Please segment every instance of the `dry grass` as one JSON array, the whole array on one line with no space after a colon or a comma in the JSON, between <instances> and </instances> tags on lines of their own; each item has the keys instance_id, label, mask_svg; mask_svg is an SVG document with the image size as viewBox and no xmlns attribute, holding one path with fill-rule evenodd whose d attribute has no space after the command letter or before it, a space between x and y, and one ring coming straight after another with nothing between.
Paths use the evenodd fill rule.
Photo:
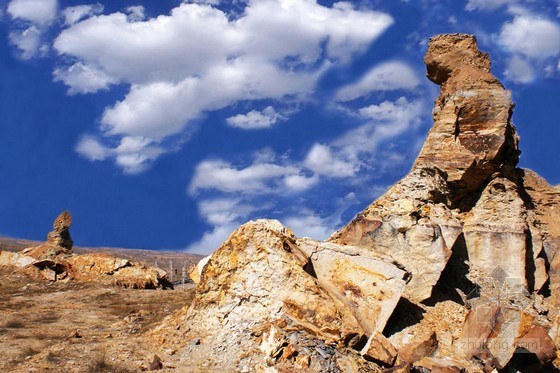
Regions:
<instances>
[{"instance_id":1,"label":"dry grass","mask_svg":"<svg viewBox=\"0 0 560 373\"><path fill-rule=\"evenodd\" d=\"M87 368L87 373L128 373L128 370L120 366L109 361L105 352L100 352L93 358L91 362Z\"/></svg>"},{"instance_id":2,"label":"dry grass","mask_svg":"<svg viewBox=\"0 0 560 373\"><path fill-rule=\"evenodd\" d=\"M45 360L49 363L53 365L58 365L61 361L60 357L57 355L51 352L48 352L45 356Z\"/></svg>"},{"instance_id":3,"label":"dry grass","mask_svg":"<svg viewBox=\"0 0 560 373\"><path fill-rule=\"evenodd\" d=\"M22 348L20 353L18 357L21 359L25 359L26 358L34 355L38 353L39 353L39 351L31 347L27 346Z\"/></svg>"}]
</instances>

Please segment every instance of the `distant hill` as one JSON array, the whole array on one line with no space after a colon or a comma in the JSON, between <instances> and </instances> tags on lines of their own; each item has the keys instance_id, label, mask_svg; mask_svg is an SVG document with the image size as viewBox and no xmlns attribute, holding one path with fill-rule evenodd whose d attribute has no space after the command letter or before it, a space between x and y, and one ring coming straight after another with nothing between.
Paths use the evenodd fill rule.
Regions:
<instances>
[{"instance_id":1,"label":"distant hill","mask_svg":"<svg viewBox=\"0 0 560 373\"><path fill-rule=\"evenodd\" d=\"M180 279L183 266L188 268L204 257L203 255L179 252L160 251L154 250L123 248L101 247L94 248L88 247L74 247L74 252L78 254L97 252L104 252L116 257L123 258L156 266L170 273L170 262L172 263L173 271L173 280ZM23 239L18 239L6 237L0 237L0 250L13 252L23 250L24 248L38 246L44 242L34 241Z\"/></svg>"}]
</instances>

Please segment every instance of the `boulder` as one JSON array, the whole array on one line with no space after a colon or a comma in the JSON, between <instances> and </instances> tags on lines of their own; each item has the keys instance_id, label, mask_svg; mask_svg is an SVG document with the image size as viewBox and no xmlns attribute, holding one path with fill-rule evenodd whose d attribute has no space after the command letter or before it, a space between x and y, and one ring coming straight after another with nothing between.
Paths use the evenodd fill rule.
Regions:
<instances>
[{"instance_id":1,"label":"boulder","mask_svg":"<svg viewBox=\"0 0 560 373\"><path fill-rule=\"evenodd\" d=\"M300 239L296 242L300 249L309 259L308 266L317 278L320 285L329 292L331 296L344 304L352 313L368 337L374 333L381 333L402 295L405 285L406 272L391 263L390 258L377 256L373 253L358 247L344 246L326 242L320 242L309 239Z\"/></svg>"},{"instance_id":2,"label":"boulder","mask_svg":"<svg viewBox=\"0 0 560 373\"><path fill-rule=\"evenodd\" d=\"M544 363L552 360L556 358L557 348L554 342L542 325L535 325L528 330L523 336L517 339L515 343L516 347L535 354L540 361Z\"/></svg>"},{"instance_id":3,"label":"boulder","mask_svg":"<svg viewBox=\"0 0 560 373\"><path fill-rule=\"evenodd\" d=\"M432 331L431 333L426 333L415 336L415 338L403 347L398 351L398 356L399 362L404 363L413 363L422 359L422 358L431 356L437 348L438 342L436 332Z\"/></svg>"},{"instance_id":4,"label":"boulder","mask_svg":"<svg viewBox=\"0 0 560 373\"><path fill-rule=\"evenodd\" d=\"M247 223L236 230L213 255L203 269L193 302L180 319L176 328L186 330L185 339L200 338L200 345L187 345L182 353L183 363L194 368L207 369L212 366L228 367L233 370L243 370L243 366L250 366L252 370L266 367L271 361L275 361L291 337L295 344L302 352L292 359L282 359L282 364L293 368L297 365L315 366L319 368L327 363L317 349L323 352L329 362L334 362L330 345L343 345L365 332L350 310L339 300L335 299L319 284L319 280L305 270L309 258L299 249L296 238L290 230L274 220L259 220Z\"/></svg>"}]
</instances>

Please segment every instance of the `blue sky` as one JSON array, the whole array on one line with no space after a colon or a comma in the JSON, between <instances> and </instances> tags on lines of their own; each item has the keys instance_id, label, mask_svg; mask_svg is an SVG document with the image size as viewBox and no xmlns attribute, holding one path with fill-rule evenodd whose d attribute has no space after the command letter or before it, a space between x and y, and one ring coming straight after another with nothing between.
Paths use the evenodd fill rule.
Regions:
<instances>
[{"instance_id":1,"label":"blue sky","mask_svg":"<svg viewBox=\"0 0 560 373\"><path fill-rule=\"evenodd\" d=\"M560 138L560 3L555 0L454 0L362 1L340 2L307 0L205 1L111 1L3 0L0 10L0 235L43 240L55 216L66 208L74 215L73 238L80 246L111 246L190 251L207 254L216 248L237 226L252 218L277 218L300 235L323 239L348 221L408 171L432 123L431 108L439 88L426 79L422 59L429 37L438 33L461 32L476 34L481 49L491 53L494 74L513 92L517 107L513 118L521 138L521 166L534 169L553 184L560 183L558 142Z\"/></svg>"}]
</instances>

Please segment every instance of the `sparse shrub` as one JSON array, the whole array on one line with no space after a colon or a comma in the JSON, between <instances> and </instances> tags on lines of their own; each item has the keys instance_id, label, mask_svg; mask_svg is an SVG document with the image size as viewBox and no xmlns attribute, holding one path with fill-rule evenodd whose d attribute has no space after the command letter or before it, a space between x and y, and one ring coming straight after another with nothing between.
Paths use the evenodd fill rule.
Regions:
<instances>
[{"instance_id":1,"label":"sparse shrub","mask_svg":"<svg viewBox=\"0 0 560 373\"><path fill-rule=\"evenodd\" d=\"M19 355L20 360L21 359L24 359L29 356L32 356L38 353L39 351L31 347L27 346L22 349Z\"/></svg>"},{"instance_id":2,"label":"sparse shrub","mask_svg":"<svg viewBox=\"0 0 560 373\"><path fill-rule=\"evenodd\" d=\"M129 371L121 367L117 364L112 363L107 357L105 352L101 352L94 357L88 367L87 370L88 373L129 373Z\"/></svg>"},{"instance_id":3,"label":"sparse shrub","mask_svg":"<svg viewBox=\"0 0 560 373\"><path fill-rule=\"evenodd\" d=\"M7 321L4 326L5 328L16 329L22 328L25 326L21 321L17 320L9 320L11 321Z\"/></svg>"},{"instance_id":4,"label":"sparse shrub","mask_svg":"<svg viewBox=\"0 0 560 373\"><path fill-rule=\"evenodd\" d=\"M45 360L49 363L54 365L58 365L60 362L60 357L57 355L49 351L45 356Z\"/></svg>"}]
</instances>

